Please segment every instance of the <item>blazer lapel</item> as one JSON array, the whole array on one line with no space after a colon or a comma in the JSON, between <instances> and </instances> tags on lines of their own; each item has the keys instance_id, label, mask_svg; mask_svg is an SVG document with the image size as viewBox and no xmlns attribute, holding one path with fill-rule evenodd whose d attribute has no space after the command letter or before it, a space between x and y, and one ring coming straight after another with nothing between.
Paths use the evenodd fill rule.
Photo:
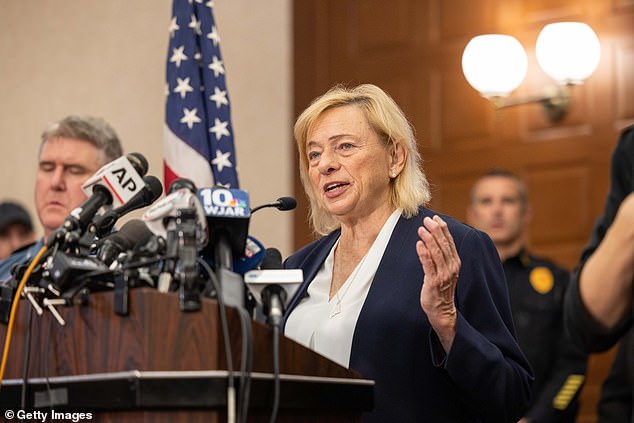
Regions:
<instances>
[{"instance_id":1,"label":"blazer lapel","mask_svg":"<svg viewBox=\"0 0 634 423\"><path fill-rule=\"evenodd\" d=\"M319 240L311 252L307 254L305 258L301 261L297 267L303 269L303 281L291 300L288 305L282 323L282 328L284 327L286 318L290 313L306 294L308 287L323 264L335 243L339 237L340 231L336 230L325 237Z\"/></svg>"}]
</instances>

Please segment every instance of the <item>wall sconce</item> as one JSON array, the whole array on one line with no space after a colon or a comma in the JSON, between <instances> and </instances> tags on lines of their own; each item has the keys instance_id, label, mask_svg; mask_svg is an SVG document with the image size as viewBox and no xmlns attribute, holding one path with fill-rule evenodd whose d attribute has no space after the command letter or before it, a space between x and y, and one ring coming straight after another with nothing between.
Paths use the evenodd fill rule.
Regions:
<instances>
[{"instance_id":1,"label":"wall sconce","mask_svg":"<svg viewBox=\"0 0 634 423\"><path fill-rule=\"evenodd\" d=\"M469 84L498 108L502 108L531 103L540 103L551 122L560 121L568 111L572 86L580 84L594 72L600 60L600 43L594 31L586 23L572 22L562 22L545 25L538 37L535 50L537 61L543 71L555 81L556 85L550 92L543 95L520 99L508 99L509 94L520 85L526 76L528 60L524 49L517 39L509 35L491 34L477 36L471 39L464 50L462 58L462 70Z\"/></svg>"}]
</instances>

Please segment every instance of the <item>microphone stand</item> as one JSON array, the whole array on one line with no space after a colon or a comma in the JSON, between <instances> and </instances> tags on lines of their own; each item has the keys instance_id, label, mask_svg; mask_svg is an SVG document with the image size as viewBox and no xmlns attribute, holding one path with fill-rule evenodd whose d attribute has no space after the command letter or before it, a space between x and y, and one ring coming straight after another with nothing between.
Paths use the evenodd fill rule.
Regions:
<instances>
[{"instance_id":1,"label":"microphone stand","mask_svg":"<svg viewBox=\"0 0 634 423\"><path fill-rule=\"evenodd\" d=\"M228 404L229 411L235 407L238 423L247 423L253 360L253 338L250 313L246 310L246 287L243 277L233 271L233 256L227 233L222 230L215 235L214 261L216 268L215 274L218 281L217 294L220 302L235 308L240 322L242 337L242 349L240 385L237 403ZM227 396L235 396L234 391Z\"/></svg>"},{"instance_id":2,"label":"microphone stand","mask_svg":"<svg viewBox=\"0 0 634 423\"><path fill-rule=\"evenodd\" d=\"M240 309L244 309L246 304L246 291L243 279L239 274L233 272L233 257L231 248L226 234L223 230L217 236L214 252L214 262L216 265L216 274L220 285L218 295L222 295L225 305L236 307Z\"/></svg>"},{"instance_id":3,"label":"microphone stand","mask_svg":"<svg viewBox=\"0 0 634 423\"><path fill-rule=\"evenodd\" d=\"M158 277L157 289L161 292L169 292L172 284L173 276L179 249L178 228L174 218L170 218L167 224L166 239L166 245L165 258L162 269Z\"/></svg>"},{"instance_id":4,"label":"microphone stand","mask_svg":"<svg viewBox=\"0 0 634 423\"><path fill-rule=\"evenodd\" d=\"M196 237L196 221L197 217L196 210L192 208L179 209L179 214L176 220L178 231L178 262L176 268L176 273L180 282L179 299L181 311L196 311L201 309L201 298L196 285L199 280L198 275L197 260Z\"/></svg>"}]
</instances>

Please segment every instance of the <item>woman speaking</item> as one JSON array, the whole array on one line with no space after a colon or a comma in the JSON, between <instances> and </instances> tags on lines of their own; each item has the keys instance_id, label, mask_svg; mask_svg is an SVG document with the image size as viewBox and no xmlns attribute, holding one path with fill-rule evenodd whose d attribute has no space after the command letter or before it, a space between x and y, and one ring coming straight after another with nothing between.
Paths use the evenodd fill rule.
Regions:
<instances>
[{"instance_id":1,"label":"woman speaking","mask_svg":"<svg viewBox=\"0 0 634 423\"><path fill-rule=\"evenodd\" d=\"M285 319L285 335L376 382L374 410L363 417L365 422L515 422L522 416L530 397L531 369L516 342L503 270L496 250L488 236L447 216L440 215L425 207L430 197L428 183L422 170L413 130L403 112L390 96L374 85L361 85L352 89L336 86L314 101L298 118L294 131L299 152L301 180L310 202L310 219L315 232L323 236L286 259L285 268L303 268L305 281L291 301Z\"/></svg>"}]
</instances>

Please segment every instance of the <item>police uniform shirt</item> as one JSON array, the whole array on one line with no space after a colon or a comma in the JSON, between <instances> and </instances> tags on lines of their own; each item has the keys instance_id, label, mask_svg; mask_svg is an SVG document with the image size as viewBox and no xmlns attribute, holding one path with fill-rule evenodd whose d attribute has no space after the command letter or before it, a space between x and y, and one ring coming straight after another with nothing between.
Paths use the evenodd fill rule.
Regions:
<instances>
[{"instance_id":1,"label":"police uniform shirt","mask_svg":"<svg viewBox=\"0 0 634 423\"><path fill-rule=\"evenodd\" d=\"M583 383L587 362L587 355L575 350L565 336L563 326L563 298L570 279L569 272L549 261L531 255L523 249L519 254L504 261L503 265L508 285L512 312L519 343L534 371L535 377L532 402L526 416L534 421L545 422L573 422L578 408L577 398Z\"/></svg>"}]
</instances>

